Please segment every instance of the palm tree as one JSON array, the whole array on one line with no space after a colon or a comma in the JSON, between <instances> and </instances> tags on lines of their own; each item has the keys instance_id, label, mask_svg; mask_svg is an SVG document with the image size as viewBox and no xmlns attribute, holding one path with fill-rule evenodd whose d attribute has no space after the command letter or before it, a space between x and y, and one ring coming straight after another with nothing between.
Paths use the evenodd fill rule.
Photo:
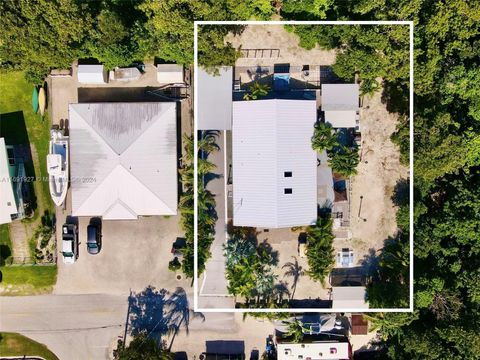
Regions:
<instances>
[{"instance_id":1,"label":"palm tree","mask_svg":"<svg viewBox=\"0 0 480 360\"><path fill-rule=\"evenodd\" d=\"M243 98L245 100L255 100L259 98L259 97L263 97L267 95L270 90L270 88L268 85L259 83L260 82L254 82L249 88L249 92L245 93L245 94Z\"/></svg>"},{"instance_id":2,"label":"palm tree","mask_svg":"<svg viewBox=\"0 0 480 360\"><path fill-rule=\"evenodd\" d=\"M341 145L337 150L333 151L329 154L329 158L328 162L333 171L347 177L357 174L356 168L360 161L359 158L358 147L348 147Z\"/></svg>"},{"instance_id":3,"label":"palm tree","mask_svg":"<svg viewBox=\"0 0 480 360\"><path fill-rule=\"evenodd\" d=\"M191 318L198 318L205 322L205 318L203 314L199 312L195 312L190 309L187 294L183 288L177 288L173 294L166 300L165 304L168 309L166 315L170 330L173 334L168 350L170 352L175 338L179 330L183 326L185 330L187 335L189 334L189 326Z\"/></svg>"},{"instance_id":4,"label":"palm tree","mask_svg":"<svg viewBox=\"0 0 480 360\"><path fill-rule=\"evenodd\" d=\"M287 268L287 270L284 275L284 276L288 276L293 278L292 289L292 291L290 299L293 299L298 281L299 281L300 277L304 275L303 267L299 265L297 258L294 256L291 257L294 259L294 262L287 262L284 266L283 264L282 269Z\"/></svg>"},{"instance_id":5,"label":"palm tree","mask_svg":"<svg viewBox=\"0 0 480 360\"><path fill-rule=\"evenodd\" d=\"M300 320L299 320L295 318L289 321L285 321L281 322L285 325L288 325L284 336L290 338L291 336L293 344L294 343L299 343L303 340L305 327L304 329L303 324Z\"/></svg>"},{"instance_id":6,"label":"palm tree","mask_svg":"<svg viewBox=\"0 0 480 360\"><path fill-rule=\"evenodd\" d=\"M339 145L337 137L330 126L324 123L318 123L315 127L314 131L314 135L312 136L311 141L312 149L318 152L322 152L324 150L331 150Z\"/></svg>"},{"instance_id":7,"label":"palm tree","mask_svg":"<svg viewBox=\"0 0 480 360\"><path fill-rule=\"evenodd\" d=\"M308 236L307 251L307 256L309 268L307 274L314 280L320 281L323 286L325 282L325 279L328 275L333 267L334 263L334 255L333 242L334 236L332 233L332 220L330 217L326 218L319 217L315 225L309 227L307 231Z\"/></svg>"}]
</instances>

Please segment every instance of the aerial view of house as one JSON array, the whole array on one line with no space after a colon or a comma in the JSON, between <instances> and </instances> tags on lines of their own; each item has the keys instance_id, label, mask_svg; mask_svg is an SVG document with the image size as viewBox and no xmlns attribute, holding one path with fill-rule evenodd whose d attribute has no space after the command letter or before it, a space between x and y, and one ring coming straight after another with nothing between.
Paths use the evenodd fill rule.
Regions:
<instances>
[{"instance_id":1,"label":"aerial view of house","mask_svg":"<svg viewBox=\"0 0 480 360\"><path fill-rule=\"evenodd\" d=\"M396 208L391 199L396 182L408 174L408 169L398 162L398 149L389 140L396 121L393 116L384 127L378 125L388 113L378 96L369 96L361 92L359 79L354 76L343 78L334 73L335 52L318 48L307 50L295 43L295 36L286 32L281 25L252 25L245 28L238 34L227 36L230 46L239 49L232 66L203 66L201 53L197 75L199 158L198 176L206 190L201 201L210 195L214 208L202 216L213 216L216 222L210 227L199 227L198 243L211 252L200 255L209 259L199 269L199 308L256 308L269 307L362 309L370 307L367 288L373 280L367 262L372 250L379 251L387 238L397 232L395 216ZM254 46L258 39L266 40L270 48Z\"/></svg>"},{"instance_id":2,"label":"aerial view of house","mask_svg":"<svg viewBox=\"0 0 480 360\"><path fill-rule=\"evenodd\" d=\"M0 288L0 358L58 360L477 360L479 351L479 250L480 217L479 2L464 0L399 1L271 0L240 1L70 0L4 0L0 2Z\"/></svg>"}]
</instances>

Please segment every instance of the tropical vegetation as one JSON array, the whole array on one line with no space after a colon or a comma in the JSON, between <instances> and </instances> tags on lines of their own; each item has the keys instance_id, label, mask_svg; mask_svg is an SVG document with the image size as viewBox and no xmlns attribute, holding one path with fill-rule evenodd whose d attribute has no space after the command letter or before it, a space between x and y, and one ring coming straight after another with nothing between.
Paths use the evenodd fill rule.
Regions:
<instances>
[{"instance_id":1,"label":"tropical vegetation","mask_svg":"<svg viewBox=\"0 0 480 360\"><path fill-rule=\"evenodd\" d=\"M325 13L329 20L412 20L414 25L414 169L414 273L414 313L395 313L375 314L370 317L371 323L382 332L389 359L476 359L480 350L480 306L480 264L479 259L480 205L480 123L478 119L479 70L480 15L480 3L463 0L441 1L419 1L360 0L355 2L332 2ZM299 34L302 44L342 49L333 69L338 75L351 78L355 73L363 81L371 82L362 90L366 93L375 82L389 111L408 116L408 26L371 26L359 27L323 26L309 29L298 26L294 31ZM407 232L403 227L403 234L387 247L385 256L401 268L395 276L402 280L393 290L391 286L369 290L377 305L390 305L394 290L401 298L406 284L403 272L406 262ZM394 140L400 147L403 163L408 162L409 140L407 125L411 119L400 117ZM402 204L397 215L397 222L406 224L408 212ZM301 18L325 19L311 8ZM386 266L379 277L389 282L393 272ZM300 18L293 13L283 13L284 18Z\"/></svg>"},{"instance_id":2,"label":"tropical vegetation","mask_svg":"<svg viewBox=\"0 0 480 360\"><path fill-rule=\"evenodd\" d=\"M359 155L358 147L356 146L349 147L342 145L340 145L328 153L328 161L329 165L334 173L340 174L346 177L349 177L357 174L356 168L360 162Z\"/></svg>"},{"instance_id":3,"label":"tropical vegetation","mask_svg":"<svg viewBox=\"0 0 480 360\"><path fill-rule=\"evenodd\" d=\"M342 175L348 177L356 174L357 172L356 168L360 162L358 148L356 145L350 147L340 144L338 138L338 134L334 131L330 125L322 122L315 123L314 133L311 139L311 143L312 149L319 152L327 151L328 159L328 163L334 172Z\"/></svg>"},{"instance_id":4,"label":"tropical vegetation","mask_svg":"<svg viewBox=\"0 0 480 360\"><path fill-rule=\"evenodd\" d=\"M302 321L296 318L294 318L288 321L282 321L283 324L287 326L286 332L282 333L282 337L288 338L293 343L301 343L303 339L304 335L304 331L306 330L303 325Z\"/></svg>"},{"instance_id":5,"label":"tropical vegetation","mask_svg":"<svg viewBox=\"0 0 480 360\"><path fill-rule=\"evenodd\" d=\"M245 299L245 303L252 301L257 304L261 302L263 304L276 303L277 297L282 295L285 291L279 293L279 288L275 284L277 277L273 272L272 267L278 264L277 255L267 243L262 243L257 246L256 233L256 228L245 228L235 227L228 240L224 248L226 263L226 277L228 281L227 291L236 297L241 297Z\"/></svg>"},{"instance_id":6,"label":"tropical vegetation","mask_svg":"<svg viewBox=\"0 0 480 360\"><path fill-rule=\"evenodd\" d=\"M306 253L309 267L306 273L314 280L319 281L323 286L325 283L325 279L330 273L334 265L334 256L333 241L335 237L332 233L332 219L329 215L325 217L318 217L315 225L310 226L307 230L307 246Z\"/></svg>"},{"instance_id":7,"label":"tropical vegetation","mask_svg":"<svg viewBox=\"0 0 480 360\"><path fill-rule=\"evenodd\" d=\"M145 331L134 336L128 345L125 344L123 340L118 340L117 344L117 348L113 350L113 360L135 360L139 359L152 360L172 360L175 358L175 354L167 350L165 344L163 343L159 345L154 339L150 338Z\"/></svg>"},{"instance_id":8,"label":"tropical vegetation","mask_svg":"<svg viewBox=\"0 0 480 360\"><path fill-rule=\"evenodd\" d=\"M267 96L269 91L270 91L270 87L266 84L258 83L260 82L256 81L251 85L249 86L248 91L244 93L243 99L246 100L256 100L263 97Z\"/></svg>"},{"instance_id":9,"label":"tropical vegetation","mask_svg":"<svg viewBox=\"0 0 480 360\"><path fill-rule=\"evenodd\" d=\"M206 262L210 256L210 246L214 239L216 215L214 211L215 203L213 195L205 187L204 180L206 175L215 169L215 165L206 159L210 153L219 149L215 143L217 133L213 132L203 132L199 138L197 152L198 152L197 173L198 184L197 189L197 200L198 250L197 254L198 266L198 275L204 271ZM183 188L183 192L180 198L179 205L181 216L180 222L186 238L186 245L182 250L183 255L182 264L182 271L188 278L193 278L194 274L194 170L193 162L194 152L193 136L188 136L184 135L183 139L185 146L180 173Z\"/></svg>"},{"instance_id":10,"label":"tropical vegetation","mask_svg":"<svg viewBox=\"0 0 480 360\"><path fill-rule=\"evenodd\" d=\"M274 14L286 20L412 20L414 25L414 86L415 96L414 129L415 169L414 228L415 232L414 265L415 311L411 313L389 313L372 315L372 323L382 331L389 359L443 359L462 360L477 359L480 351L480 290L479 235L480 231L480 124L479 120L480 66L480 2L464 0L398 0L362 0L354 1L316 0L283 0L274 4L270 0L226 1L207 2L199 0L134 0L124 1L110 0L82 2L71 0L6 0L1 2L0 62L2 67L8 69L25 69L27 78L36 85L42 82L49 69L69 67L73 60L95 57L106 63L118 65L155 57L163 61L190 64L193 58L193 20L222 20L269 19ZM298 35L302 46L309 48L318 45L326 49L336 49L338 54L334 70L337 75L350 80L357 74L364 95L380 92L388 110L403 115L408 115L409 66L408 62L409 26L303 26L297 25L289 29ZM193 201L187 198L183 203L182 220L189 246L182 264L186 273L193 273L193 224ZM404 164L408 161L409 140L407 126L411 118L405 117L399 123L394 139L399 146ZM403 269L405 238L409 236L402 229L403 235L398 240L402 247L392 246L392 255ZM388 305L392 297L370 290L378 305ZM406 222L408 211L405 206L399 206L397 221ZM391 281L391 271L386 266L377 279ZM187 167L182 175L193 179L193 170ZM111 12L118 16L116 24L109 24ZM231 51L225 51L228 61L232 60ZM186 185L187 190L193 194L192 185ZM3 91L3 98L12 91Z\"/></svg>"}]
</instances>

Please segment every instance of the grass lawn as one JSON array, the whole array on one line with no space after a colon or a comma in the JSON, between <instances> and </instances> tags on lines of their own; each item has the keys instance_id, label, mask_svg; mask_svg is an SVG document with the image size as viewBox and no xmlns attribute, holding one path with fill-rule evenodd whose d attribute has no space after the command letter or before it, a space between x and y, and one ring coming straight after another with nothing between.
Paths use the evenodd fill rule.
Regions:
<instances>
[{"instance_id":1,"label":"grass lawn","mask_svg":"<svg viewBox=\"0 0 480 360\"><path fill-rule=\"evenodd\" d=\"M50 123L47 112L43 117L38 113L34 114L31 103L33 85L29 84L24 78L23 72L18 71L12 72L0 71L0 91L1 95L0 100L0 134L6 137L7 144L33 144L38 155L33 154L33 164L26 164L27 176L34 176L38 179L46 179L48 176L46 164L46 157L48 150ZM34 185L36 201L38 207L34 219L36 219L47 210L52 214L54 210L53 203L51 200L48 185L48 181L35 181Z\"/></svg>"},{"instance_id":2,"label":"grass lawn","mask_svg":"<svg viewBox=\"0 0 480 360\"><path fill-rule=\"evenodd\" d=\"M59 360L57 356L53 353L44 345L28 338L20 334L14 333L6 333L2 332L0 335L0 355L3 356L38 356L43 358L47 360Z\"/></svg>"},{"instance_id":3,"label":"grass lawn","mask_svg":"<svg viewBox=\"0 0 480 360\"><path fill-rule=\"evenodd\" d=\"M2 281L0 284L0 295L32 295L46 293L50 293L56 281L57 273L57 269L56 265L36 266L25 265L23 266L8 266L0 267L0 271L2 272Z\"/></svg>"},{"instance_id":4,"label":"grass lawn","mask_svg":"<svg viewBox=\"0 0 480 360\"><path fill-rule=\"evenodd\" d=\"M10 237L8 224L1 224L0 227L0 265L3 265L3 262L9 258L12 254L12 246Z\"/></svg>"}]
</instances>

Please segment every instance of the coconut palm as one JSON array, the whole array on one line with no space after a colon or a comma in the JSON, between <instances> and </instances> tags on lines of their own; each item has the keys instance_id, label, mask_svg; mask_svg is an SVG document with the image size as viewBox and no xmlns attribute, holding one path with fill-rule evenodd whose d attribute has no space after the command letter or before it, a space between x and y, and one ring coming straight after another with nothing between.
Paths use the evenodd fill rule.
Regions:
<instances>
[{"instance_id":1,"label":"coconut palm","mask_svg":"<svg viewBox=\"0 0 480 360\"><path fill-rule=\"evenodd\" d=\"M257 100L258 98L266 96L270 90L270 88L268 85L259 83L260 82L254 82L249 88L249 92L245 93L243 99L246 100Z\"/></svg>"},{"instance_id":2,"label":"coconut palm","mask_svg":"<svg viewBox=\"0 0 480 360\"><path fill-rule=\"evenodd\" d=\"M284 266L283 264L282 269L286 268L287 270L284 275L285 276L292 277L292 281L293 279L291 290L292 288L291 298L289 299L293 299L298 281L299 281L300 277L304 275L303 267L299 264L297 258L294 256L291 257L295 260L292 262L287 262Z\"/></svg>"},{"instance_id":3,"label":"coconut palm","mask_svg":"<svg viewBox=\"0 0 480 360\"><path fill-rule=\"evenodd\" d=\"M339 145L337 137L332 128L328 125L324 123L318 123L315 127L313 135L311 139L311 143L312 149L316 151L321 152L325 150L331 150Z\"/></svg>"},{"instance_id":4,"label":"coconut palm","mask_svg":"<svg viewBox=\"0 0 480 360\"><path fill-rule=\"evenodd\" d=\"M267 303L273 294L274 287L274 283L277 277L278 276L273 274L267 269L262 269L256 272L256 285L255 289L257 294L257 301L258 303L262 297Z\"/></svg>"},{"instance_id":5,"label":"coconut palm","mask_svg":"<svg viewBox=\"0 0 480 360\"><path fill-rule=\"evenodd\" d=\"M289 321L282 321L283 325L287 325L287 329L284 335L283 336L285 337L292 338L292 342L295 343L299 343L303 340L305 328L303 327L303 323L299 320L295 318Z\"/></svg>"},{"instance_id":6,"label":"coconut palm","mask_svg":"<svg viewBox=\"0 0 480 360\"><path fill-rule=\"evenodd\" d=\"M341 145L340 147L330 153L328 162L333 171L347 177L357 174L356 168L360 161L357 147L348 147Z\"/></svg>"},{"instance_id":7,"label":"coconut palm","mask_svg":"<svg viewBox=\"0 0 480 360\"><path fill-rule=\"evenodd\" d=\"M333 242L334 236L332 233L332 220L330 217L326 218L319 217L315 225L309 227L307 231L308 236L307 251L307 256L309 268L307 273L312 279L320 281L323 286L328 275L333 267L334 263L334 255Z\"/></svg>"}]
</instances>

